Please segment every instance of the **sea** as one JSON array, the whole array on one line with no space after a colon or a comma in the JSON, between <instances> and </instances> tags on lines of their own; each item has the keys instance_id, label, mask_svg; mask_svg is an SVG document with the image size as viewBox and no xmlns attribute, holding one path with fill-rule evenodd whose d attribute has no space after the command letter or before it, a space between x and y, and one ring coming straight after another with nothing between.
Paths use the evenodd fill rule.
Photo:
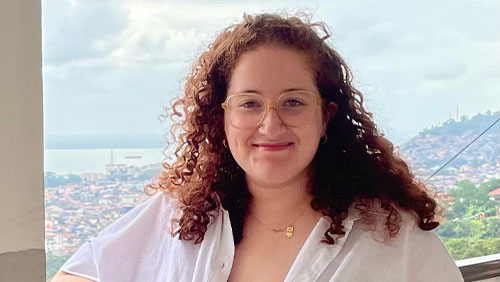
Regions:
<instances>
[{"instance_id":1,"label":"sea","mask_svg":"<svg viewBox=\"0 0 500 282\"><path fill-rule=\"evenodd\" d=\"M165 148L117 148L113 149L110 148L106 149L44 149L44 172L51 172L62 175L67 174L96 173L104 173L106 164L123 164L137 166L142 166L152 164L159 164L164 158L163 152Z\"/></svg>"}]
</instances>

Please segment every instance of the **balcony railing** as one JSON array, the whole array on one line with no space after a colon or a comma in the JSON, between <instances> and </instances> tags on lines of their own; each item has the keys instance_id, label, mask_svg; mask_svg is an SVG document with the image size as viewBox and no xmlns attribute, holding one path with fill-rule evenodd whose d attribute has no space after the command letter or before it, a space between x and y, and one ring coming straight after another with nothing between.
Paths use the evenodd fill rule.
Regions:
<instances>
[{"instance_id":1,"label":"balcony railing","mask_svg":"<svg viewBox=\"0 0 500 282\"><path fill-rule=\"evenodd\" d=\"M491 282L495 281L500 281L500 254L491 255L473 258L456 261L456 263L460 270L463 276L465 281L486 281Z\"/></svg>"}]
</instances>

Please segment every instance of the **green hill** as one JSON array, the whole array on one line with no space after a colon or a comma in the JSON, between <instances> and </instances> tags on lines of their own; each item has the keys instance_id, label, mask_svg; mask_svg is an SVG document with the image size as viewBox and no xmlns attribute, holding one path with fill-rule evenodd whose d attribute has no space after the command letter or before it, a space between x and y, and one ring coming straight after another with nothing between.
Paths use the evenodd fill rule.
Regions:
<instances>
[{"instance_id":1,"label":"green hill","mask_svg":"<svg viewBox=\"0 0 500 282\"><path fill-rule=\"evenodd\" d=\"M463 116L459 121L449 120L440 125L434 126L427 128L411 139L407 142L401 145L399 149L404 159L408 161L417 173L423 176L427 175L431 173L453 157L457 153L500 117L500 110L494 113L490 112L469 117ZM473 175L480 174L488 175L500 166L500 122L497 122L493 127L449 164L442 173L447 174L447 170L457 169L462 171L475 170ZM449 171L451 175L456 171Z\"/></svg>"},{"instance_id":2,"label":"green hill","mask_svg":"<svg viewBox=\"0 0 500 282\"><path fill-rule=\"evenodd\" d=\"M433 126L429 128L424 129L419 135L426 134L441 136L446 135L457 136L477 133L478 134L491 125L494 121L500 117L500 111L494 113L488 112L485 114L480 113L472 117L462 116L458 122L452 119L448 120L441 125L437 126ZM500 123L498 123L489 131L498 133L500 128Z\"/></svg>"}]
</instances>

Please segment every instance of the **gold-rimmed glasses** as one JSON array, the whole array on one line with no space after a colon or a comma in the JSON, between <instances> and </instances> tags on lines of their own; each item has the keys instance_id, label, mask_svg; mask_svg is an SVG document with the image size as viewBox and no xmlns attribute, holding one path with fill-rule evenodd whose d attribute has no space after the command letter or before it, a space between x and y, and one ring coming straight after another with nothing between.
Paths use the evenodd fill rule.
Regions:
<instances>
[{"instance_id":1,"label":"gold-rimmed glasses","mask_svg":"<svg viewBox=\"0 0 500 282\"><path fill-rule=\"evenodd\" d=\"M276 101L270 101L261 95L254 93L240 93L228 95L225 101L222 105L232 126L242 129L254 128L258 126L271 108L275 109L282 122L289 126L296 127L302 127L310 125L314 120L318 109L321 103L321 99L314 92L299 90L301 91L293 91L282 93Z\"/></svg>"}]
</instances>

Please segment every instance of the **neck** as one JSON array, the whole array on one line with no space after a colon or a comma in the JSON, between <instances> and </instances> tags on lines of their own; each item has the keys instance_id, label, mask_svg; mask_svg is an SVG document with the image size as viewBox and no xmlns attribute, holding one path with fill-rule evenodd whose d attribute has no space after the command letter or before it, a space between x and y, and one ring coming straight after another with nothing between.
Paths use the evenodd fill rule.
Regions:
<instances>
[{"instance_id":1,"label":"neck","mask_svg":"<svg viewBox=\"0 0 500 282\"><path fill-rule=\"evenodd\" d=\"M269 184L254 180L247 176L247 186L252 196L249 208L251 213L258 218L265 221L269 224L279 224L284 223L289 224L290 220L310 209L310 203L313 197L308 191L307 185L309 177L307 173L304 173L284 183L274 184Z\"/></svg>"}]
</instances>

